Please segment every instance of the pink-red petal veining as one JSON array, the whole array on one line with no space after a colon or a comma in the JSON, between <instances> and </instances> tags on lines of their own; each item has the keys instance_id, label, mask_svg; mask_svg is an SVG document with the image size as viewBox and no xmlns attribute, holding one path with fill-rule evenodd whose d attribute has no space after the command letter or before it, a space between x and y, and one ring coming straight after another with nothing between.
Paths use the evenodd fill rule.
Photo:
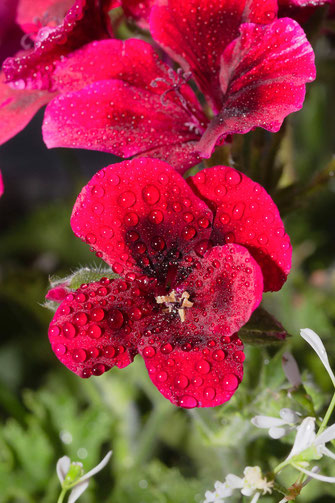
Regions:
<instances>
[{"instance_id":1,"label":"pink-red petal veining","mask_svg":"<svg viewBox=\"0 0 335 503\"><path fill-rule=\"evenodd\" d=\"M303 30L294 20L284 18L276 21L266 26L260 26L250 23L240 26L241 35L228 46L222 55L220 73L220 84L224 96L222 110L211 122L201 140L199 144L199 151L202 156L209 157L218 139L222 136L235 133L244 134L256 127L261 127L273 132L278 131L285 117L301 108L305 97L305 84L315 79L314 52Z\"/></svg>"},{"instance_id":2,"label":"pink-red petal veining","mask_svg":"<svg viewBox=\"0 0 335 503\"><path fill-rule=\"evenodd\" d=\"M272 199L262 187L240 172L230 167L217 166L202 171L192 177L188 178L188 182L193 189L208 205L213 211L214 215L213 232L211 240L214 244L235 243L245 246L250 252L262 269L264 280L264 291L278 291L286 280L291 267L292 248L289 237L285 232L284 226L276 206Z\"/></svg>"},{"instance_id":3,"label":"pink-red petal veining","mask_svg":"<svg viewBox=\"0 0 335 503\"><path fill-rule=\"evenodd\" d=\"M168 0L166 5L156 6L151 10L150 24L152 36L163 48L175 60L186 70L190 70L201 90L210 101L216 111L220 110L222 101L222 93L219 83L220 60L223 50L238 36L241 23L249 22L266 24L273 21L277 14L277 1L271 0Z\"/></svg>"}]
</instances>

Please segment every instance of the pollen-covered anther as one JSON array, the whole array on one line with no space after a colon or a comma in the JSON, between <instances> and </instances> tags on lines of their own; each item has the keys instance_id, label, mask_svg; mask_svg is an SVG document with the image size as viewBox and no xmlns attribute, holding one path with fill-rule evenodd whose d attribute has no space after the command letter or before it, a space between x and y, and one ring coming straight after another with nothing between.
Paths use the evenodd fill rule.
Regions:
<instances>
[{"instance_id":1,"label":"pollen-covered anther","mask_svg":"<svg viewBox=\"0 0 335 503\"><path fill-rule=\"evenodd\" d=\"M170 312L177 311L182 323L185 321L185 308L189 308L193 306L193 302L189 301L190 294L186 291L182 292L182 294L177 293L174 289L168 295L164 296L158 296L154 298L158 304L164 304L168 307L162 311Z\"/></svg>"}]
</instances>

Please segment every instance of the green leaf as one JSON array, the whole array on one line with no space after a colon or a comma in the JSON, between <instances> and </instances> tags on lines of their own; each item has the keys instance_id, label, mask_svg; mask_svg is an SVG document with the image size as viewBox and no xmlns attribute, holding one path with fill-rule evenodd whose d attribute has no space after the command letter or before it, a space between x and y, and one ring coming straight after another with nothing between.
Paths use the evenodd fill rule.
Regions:
<instances>
[{"instance_id":1,"label":"green leaf","mask_svg":"<svg viewBox=\"0 0 335 503\"><path fill-rule=\"evenodd\" d=\"M254 312L247 324L243 326L239 332L239 337L247 344L262 346L281 343L284 342L289 335L281 324L269 313L262 307L258 307Z\"/></svg>"}]
</instances>

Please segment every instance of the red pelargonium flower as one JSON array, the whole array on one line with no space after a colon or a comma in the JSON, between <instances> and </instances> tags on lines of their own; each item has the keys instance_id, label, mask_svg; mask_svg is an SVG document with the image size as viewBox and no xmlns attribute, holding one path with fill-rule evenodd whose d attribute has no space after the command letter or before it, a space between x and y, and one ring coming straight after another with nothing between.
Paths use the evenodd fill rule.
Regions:
<instances>
[{"instance_id":1,"label":"red pelargonium flower","mask_svg":"<svg viewBox=\"0 0 335 503\"><path fill-rule=\"evenodd\" d=\"M331 11L334 11L335 5L335 0L278 0L279 12L279 16L288 16L295 19L300 23L306 22L315 11L319 7L329 5Z\"/></svg>"},{"instance_id":2,"label":"red pelargonium flower","mask_svg":"<svg viewBox=\"0 0 335 503\"><path fill-rule=\"evenodd\" d=\"M53 98L60 90L54 83L53 74L58 62L68 54L90 41L108 37L109 19L106 12L108 5L108 0L54 0L20 0L17 4L16 19L21 28L29 34L34 43L34 47L20 52L13 57L7 58L3 66L3 70L0 74L0 121L2 125L0 129L0 144L5 142L23 129L39 109Z\"/></svg>"},{"instance_id":3,"label":"red pelargonium flower","mask_svg":"<svg viewBox=\"0 0 335 503\"><path fill-rule=\"evenodd\" d=\"M235 334L248 319L261 300L263 289L279 289L285 280L291 264L291 246L275 204L263 188L235 169L219 166L205 170L185 181L168 163L146 158L141 158L110 166L97 173L80 194L74 207L71 222L74 233L83 240L122 277L112 280L104 278L97 282L83 285L61 303L49 327L49 338L55 353L62 363L81 377L100 375L115 365L121 368L130 364L137 353L143 356L151 379L161 393L173 403L182 407L204 407L218 405L230 399L242 379L244 355L242 343Z\"/></svg>"},{"instance_id":4,"label":"red pelargonium flower","mask_svg":"<svg viewBox=\"0 0 335 503\"><path fill-rule=\"evenodd\" d=\"M82 80L83 88L54 99L47 109L43 129L44 139L48 147L75 147L101 150L125 157L144 154L167 160L182 172L202 157L209 157L214 147L230 134L245 133L258 126L277 132L285 116L301 108L305 93L305 83L314 79L315 72L313 51L300 26L291 19L276 20L277 4L276 0L212 0L168 0L162 5L155 4L151 11L150 26L153 39L182 67L176 72L160 61L149 44L138 40L126 40L121 47L120 42L111 40L91 44L64 60L58 69L59 78ZM203 111L187 81L192 76L208 102ZM215 116L211 121L206 115L209 103ZM89 85L83 85L88 71L90 72ZM144 8L150 7L150 2L144 2Z\"/></svg>"}]
</instances>

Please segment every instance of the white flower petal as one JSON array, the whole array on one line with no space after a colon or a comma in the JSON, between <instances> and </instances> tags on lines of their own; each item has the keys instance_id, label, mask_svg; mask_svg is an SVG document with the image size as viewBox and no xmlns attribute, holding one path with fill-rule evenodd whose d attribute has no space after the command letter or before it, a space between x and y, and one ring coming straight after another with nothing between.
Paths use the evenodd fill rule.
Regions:
<instances>
[{"instance_id":1,"label":"white flower petal","mask_svg":"<svg viewBox=\"0 0 335 503\"><path fill-rule=\"evenodd\" d=\"M311 478L319 480L324 482L335 483L335 477L331 477L322 475L315 472L316 471L311 471L307 470L296 464L293 464L294 467L300 471L311 477Z\"/></svg>"},{"instance_id":2,"label":"white flower petal","mask_svg":"<svg viewBox=\"0 0 335 503\"><path fill-rule=\"evenodd\" d=\"M248 497L253 495L255 489L250 487L245 487L241 489L241 494L245 496L249 496Z\"/></svg>"},{"instance_id":3,"label":"white flower petal","mask_svg":"<svg viewBox=\"0 0 335 503\"><path fill-rule=\"evenodd\" d=\"M63 484L65 478L70 468L71 462L69 457L67 456L63 456L62 458L58 459L56 466L56 470L60 483Z\"/></svg>"},{"instance_id":4,"label":"white flower petal","mask_svg":"<svg viewBox=\"0 0 335 503\"><path fill-rule=\"evenodd\" d=\"M233 491L230 487L228 487L226 483L223 483L219 481L216 481L214 485L217 495L221 498L229 497L232 495Z\"/></svg>"},{"instance_id":5,"label":"white flower petal","mask_svg":"<svg viewBox=\"0 0 335 503\"><path fill-rule=\"evenodd\" d=\"M288 423L290 424L294 424L299 421L299 417L296 412L291 409L287 408L282 408L280 411L280 417Z\"/></svg>"},{"instance_id":6,"label":"white flower petal","mask_svg":"<svg viewBox=\"0 0 335 503\"><path fill-rule=\"evenodd\" d=\"M321 434L317 436L315 441L315 445L325 444L330 441L334 439L335 439L335 424L333 424L325 429Z\"/></svg>"},{"instance_id":7,"label":"white flower petal","mask_svg":"<svg viewBox=\"0 0 335 503\"><path fill-rule=\"evenodd\" d=\"M244 483L242 478L237 476L233 474L228 474L225 481L228 487L232 489L242 488Z\"/></svg>"},{"instance_id":8,"label":"white flower petal","mask_svg":"<svg viewBox=\"0 0 335 503\"><path fill-rule=\"evenodd\" d=\"M215 492L207 491L205 493L205 498L204 503L215 503L216 498L216 494Z\"/></svg>"},{"instance_id":9,"label":"white flower petal","mask_svg":"<svg viewBox=\"0 0 335 503\"><path fill-rule=\"evenodd\" d=\"M272 427L271 427L268 432L270 437L274 439L278 439L282 437L286 434L288 430L286 428Z\"/></svg>"},{"instance_id":10,"label":"white flower petal","mask_svg":"<svg viewBox=\"0 0 335 503\"><path fill-rule=\"evenodd\" d=\"M287 459L289 459L298 454L312 445L315 439L315 418L307 417L303 421L297 428L297 434L291 451Z\"/></svg>"},{"instance_id":11,"label":"white flower petal","mask_svg":"<svg viewBox=\"0 0 335 503\"><path fill-rule=\"evenodd\" d=\"M87 480L100 471L107 465L112 454L112 451L109 451L107 454L98 465L91 470L82 477L81 476L80 482Z\"/></svg>"},{"instance_id":12,"label":"white flower petal","mask_svg":"<svg viewBox=\"0 0 335 503\"><path fill-rule=\"evenodd\" d=\"M317 354L327 371L331 379L334 386L335 386L335 377L333 372L330 366L327 354L325 348L321 339L313 330L307 328L300 330L300 334L311 346Z\"/></svg>"},{"instance_id":13,"label":"white flower petal","mask_svg":"<svg viewBox=\"0 0 335 503\"><path fill-rule=\"evenodd\" d=\"M292 386L297 387L301 384L301 375L297 363L292 354L291 354L287 352L283 354L282 360L282 364L284 372L288 380Z\"/></svg>"},{"instance_id":14,"label":"white flower petal","mask_svg":"<svg viewBox=\"0 0 335 503\"><path fill-rule=\"evenodd\" d=\"M260 496L260 492L256 492L251 501L249 502L252 503L257 503L258 500Z\"/></svg>"},{"instance_id":15,"label":"white flower petal","mask_svg":"<svg viewBox=\"0 0 335 503\"><path fill-rule=\"evenodd\" d=\"M252 418L251 421L252 424L259 428L268 428L281 426L286 424L286 421L280 418L262 415L259 415Z\"/></svg>"},{"instance_id":16,"label":"white flower petal","mask_svg":"<svg viewBox=\"0 0 335 503\"><path fill-rule=\"evenodd\" d=\"M330 458L335 460L335 454L323 445L320 450L321 452L321 454L325 455Z\"/></svg>"},{"instance_id":17,"label":"white flower petal","mask_svg":"<svg viewBox=\"0 0 335 503\"><path fill-rule=\"evenodd\" d=\"M77 500L81 495L87 488L89 484L89 481L87 480L85 481L80 481L72 490L70 494L68 499L68 503L75 503Z\"/></svg>"}]
</instances>

